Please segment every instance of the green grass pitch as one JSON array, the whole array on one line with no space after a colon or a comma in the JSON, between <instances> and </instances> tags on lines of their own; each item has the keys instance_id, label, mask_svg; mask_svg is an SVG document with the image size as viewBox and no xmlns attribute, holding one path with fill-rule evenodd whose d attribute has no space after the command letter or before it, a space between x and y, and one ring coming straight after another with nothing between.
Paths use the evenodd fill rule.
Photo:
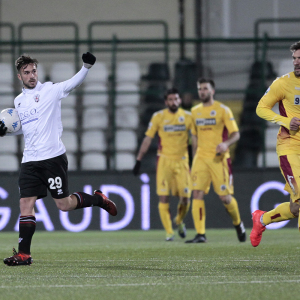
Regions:
<instances>
[{"instance_id":1,"label":"green grass pitch","mask_svg":"<svg viewBox=\"0 0 300 300\"><path fill-rule=\"evenodd\" d=\"M253 299L257 300L272 299L299 299L299 292L296 285L300 283L299 251L300 247L298 229L266 230L261 243L256 249L252 247L248 237L247 243L238 243L234 229L207 230L208 243L204 244L186 244L178 235L173 242L165 242L163 230L105 232L89 231L80 233L58 232L36 232L33 239L32 254L34 262L31 266L9 267L4 264L0 265L0 300L25 299L65 299L124 299L128 300L143 299L213 299L228 299L237 300ZM12 255L12 247L17 245L18 233L1 232L0 237L0 258ZM188 229L188 238L194 237L194 231ZM249 238L249 228L247 232Z\"/></svg>"}]
</instances>

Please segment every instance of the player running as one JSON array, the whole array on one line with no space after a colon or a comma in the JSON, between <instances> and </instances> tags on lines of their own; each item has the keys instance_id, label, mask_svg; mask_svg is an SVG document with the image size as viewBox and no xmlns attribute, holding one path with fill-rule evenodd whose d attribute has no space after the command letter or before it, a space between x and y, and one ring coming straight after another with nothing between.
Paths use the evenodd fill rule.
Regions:
<instances>
[{"instance_id":1,"label":"player running","mask_svg":"<svg viewBox=\"0 0 300 300\"><path fill-rule=\"evenodd\" d=\"M58 208L63 211L69 211L86 207L97 206L104 209L114 217L117 213L117 209L115 203L108 199L101 191L97 190L91 195L81 192L77 192L70 195L68 187L68 164L65 147L61 140L63 129L61 119L61 100L67 97L71 91L82 83L96 59L94 55L88 52L82 55L83 65L80 71L69 80L59 83L46 82L42 84L38 79L37 60L25 55L20 56L16 61L17 75L23 86L22 93L14 99L14 103L23 128L14 134L24 134L25 145L19 178L20 200L19 243L18 252L14 251L14 255L4 259L4 263L9 266L30 265L32 261L30 249L32 239L36 226L36 222L34 206L37 199L47 197L47 189L49 190ZM7 128L0 121L0 136L6 135ZM8 132L7 135L15 135Z\"/></svg>"},{"instance_id":2,"label":"player running","mask_svg":"<svg viewBox=\"0 0 300 300\"><path fill-rule=\"evenodd\" d=\"M183 221L190 207L190 197L191 193L190 184L190 176L188 152L187 150L189 135L192 125L191 113L179 108L181 100L177 89L173 88L168 90L165 96L165 104L167 108L154 113L149 124L148 129L145 134L146 136L141 145L137 156L137 160L133 170L134 175L138 175L140 168L142 159L148 150L154 136L157 132L160 139L160 143L157 154L158 158L156 179L157 189L157 194L159 197L159 203L158 208L161 221L166 233L166 241L174 241L174 232L172 228L172 223L169 208L169 196L171 191L173 196L179 196L179 201L177 209L177 214L174 221L178 228L179 237L186 238L186 229Z\"/></svg>"},{"instance_id":3,"label":"player running","mask_svg":"<svg viewBox=\"0 0 300 300\"><path fill-rule=\"evenodd\" d=\"M257 210L252 213L253 224L253 228L250 234L251 244L256 248L261 242L262 234L265 230L265 226L271 223L284 221L299 217L300 201L300 158L299 154L300 138L299 127L300 123L300 41L290 46L294 68L294 72L287 73L276 79L268 89L259 102L256 111L258 116L273 123L280 125L279 131L277 137L277 152L280 170L286 181L285 190L290 193L290 202L286 202L282 203L272 210L267 212L265 211ZM272 111L273 106L278 102L280 115ZM300 217L298 220L299 231L300 229Z\"/></svg>"},{"instance_id":4,"label":"player running","mask_svg":"<svg viewBox=\"0 0 300 300\"><path fill-rule=\"evenodd\" d=\"M185 243L201 243L206 242L205 227L206 214L205 209L204 195L209 192L211 181L213 184L214 190L219 196L232 220L234 226L236 230L239 241L243 243L246 239L246 234L244 226L241 220L237 202L233 196L233 182L230 156L228 147L239 139L239 131L230 108L219 102L214 100L215 86L214 81L210 79L199 79L197 83L199 98L202 103L192 108L193 129L192 130L192 141L194 157L191 171L193 196L192 213L194 224L197 233L194 239L188 240Z\"/></svg>"}]
</instances>

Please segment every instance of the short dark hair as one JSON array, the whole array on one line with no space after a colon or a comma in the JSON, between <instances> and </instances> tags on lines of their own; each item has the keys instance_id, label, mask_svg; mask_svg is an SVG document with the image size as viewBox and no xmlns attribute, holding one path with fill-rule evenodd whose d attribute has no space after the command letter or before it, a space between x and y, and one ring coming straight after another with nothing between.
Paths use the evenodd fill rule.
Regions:
<instances>
[{"instance_id":1,"label":"short dark hair","mask_svg":"<svg viewBox=\"0 0 300 300\"><path fill-rule=\"evenodd\" d=\"M204 78L199 78L197 81L198 84L207 83L208 83L213 87L211 88L215 89L215 83L212 79Z\"/></svg>"},{"instance_id":2,"label":"short dark hair","mask_svg":"<svg viewBox=\"0 0 300 300\"><path fill-rule=\"evenodd\" d=\"M28 55L26 54L21 55L15 62L15 65L18 71L19 72L22 67L26 65L33 64L35 64L37 67L38 62L37 59L32 58Z\"/></svg>"},{"instance_id":3,"label":"short dark hair","mask_svg":"<svg viewBox=\"0 0 300 300\"><path fill-rule=\"evenodd\" d=\"M179 94L179 91L175 88L174 87L169 89L168 89L165 94L164 96L164 100L167 100L167 97L172 94Z\"/></svg>"},{"instance_id":4,"label":"short dark hair","mask_svg":"<svg viewBox=\"0 0 300 300\"><path fill-rule=\"evenodd\" d=\"M290 48L291 52L295 52L295 51L300 49L300 41L299 41L295 43L290 46Z\"/></svg>"}]
</instances>

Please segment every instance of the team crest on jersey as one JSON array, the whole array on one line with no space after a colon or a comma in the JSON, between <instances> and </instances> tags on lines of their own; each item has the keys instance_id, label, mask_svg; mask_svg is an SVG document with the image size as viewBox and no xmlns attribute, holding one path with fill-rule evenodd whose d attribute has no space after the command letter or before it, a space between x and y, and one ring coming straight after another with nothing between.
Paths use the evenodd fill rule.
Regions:
<instances>
[{"instance_id":1,"label":"team crest on jersey","mask_svg":"<svg viewBox=\"0 0 300 300\"><path fill-rule=\"evenodd\" d=\"M39 102L40 96L39 94L35 95L34 98L35 102Z\"/></svg>"},{"instance_id":2,"label":"team crest on jersey","mask_svg":"<svg viewBox=\"0 0 300 300\"><path fill-rule=\"evenodd\" d=\"M184 117L183 116L179 116L178 121L180 122L184 122Z\"/></svg>"},{"instance_id":3,"label":"team crest on jersey","mask_svg":"<svg viewBox=\"0 0 300 300\"><path fill-rule=\"evenodd\" d=\"M216 112L217 111L213 110L210 112L210 116L216 116Z\"/></svg>"}]
</instances>

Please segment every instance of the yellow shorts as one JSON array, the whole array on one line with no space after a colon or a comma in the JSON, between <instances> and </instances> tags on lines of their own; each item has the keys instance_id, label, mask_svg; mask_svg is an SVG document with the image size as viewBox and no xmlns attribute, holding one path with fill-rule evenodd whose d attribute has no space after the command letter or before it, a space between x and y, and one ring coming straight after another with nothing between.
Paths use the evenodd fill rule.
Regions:
<instances>
[{"instance_id":1,"label":"yellow shorts","mask_svg":"<svg viewBox=\"0 0 300 300\"><path fill-rule=\"evenodd\" d=\"M293 202L294 202L299 199L300 199L300 192L298 187L300 186L300 155L298 154L287 154L289 155L285 155L279 156L279 164L281 172L285 179L286 183L286 184L284 189L291 194L290 195L290 196Z\"/></svg>"},{"instance_id":2,"label":"yellow shorts","mask_svg":"<svg viewBox=\"0 0 300 300\"><path fill-rule=\"evenodd\" d=\"M231 194L233 194L233 181L231 165L231 159L223 155L214 157L215 158L200 157L196 155L194 158L193 162L191 175L192 179L192 190L197 190L204 191L206 195L209 192L211 183L213 183L214 190L217 194L221 196Z\"/></svg>"},{"instance_id":3,"label":"yellow shorts","mask_svg":"<svg viewBox=\"0 0 300 300\"><path fill-rule=\"evenodd\" d=\"M170 159L164 156L160 156L158 160L157 169L156 179L157 185L157 195L161 196L165 196L171 195L175 196L186 197L191 197L191 185L190 172L189 168L188 159L184 159L176 160Z\"/></svg>"}]
</instances>

